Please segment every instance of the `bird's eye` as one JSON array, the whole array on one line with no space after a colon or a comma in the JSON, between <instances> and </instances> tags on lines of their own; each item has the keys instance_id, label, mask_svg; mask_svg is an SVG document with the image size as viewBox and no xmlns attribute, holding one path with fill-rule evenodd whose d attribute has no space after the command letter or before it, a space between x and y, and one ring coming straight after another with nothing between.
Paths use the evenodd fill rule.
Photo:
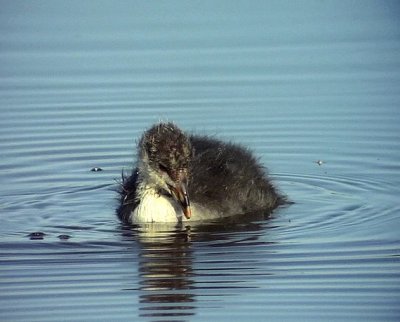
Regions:
<instances>
[{"instance_id":1,"label":"bird's eye","mask_svg":"<svg viewBox=\"0 0 400 322\"><path fill-rule=\"evenodd\" d=\"M168 172L168 168L163 164L159 163L159 169L163 172Z\"/></svg>"}]
</instances>

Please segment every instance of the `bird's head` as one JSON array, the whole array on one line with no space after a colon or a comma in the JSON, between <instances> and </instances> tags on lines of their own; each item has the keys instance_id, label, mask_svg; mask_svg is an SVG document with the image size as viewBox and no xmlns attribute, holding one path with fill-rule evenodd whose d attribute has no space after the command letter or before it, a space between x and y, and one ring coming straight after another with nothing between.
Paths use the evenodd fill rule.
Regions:
<instances>
[{"instance_id":1,"label":"bird's head","mask_svg":"<svg viewBox=\"0 0 400 322\"><path fill-rule=\"evenodd\" d=\"M189 165L192 155L192 149L189 138L174 123L160 123L155 125L145 132L139 143L139 171L141 176L146 180L146 184L153 185L156 190L165 192L172 196L181 206L185 217L189 219L191 215L190 203L187 188L189 176Z\"/></svg>"}]
</instances>

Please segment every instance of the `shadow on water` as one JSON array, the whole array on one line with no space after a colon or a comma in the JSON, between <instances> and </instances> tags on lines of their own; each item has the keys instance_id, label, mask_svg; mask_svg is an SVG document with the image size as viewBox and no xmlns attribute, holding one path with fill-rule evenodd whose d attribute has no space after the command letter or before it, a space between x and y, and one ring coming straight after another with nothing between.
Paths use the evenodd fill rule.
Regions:
<instances>
[{"instance_id":1,"label":"shadow on water","mask_svg":"<svg viewBox=\"0 0 400 322\"><path fill-rule=\"evenodd\" d=\"M195 264L201 262L198 255L206 249L225 246L231 248L245 241L262 244L265 244L257 239L265 228L263 224L254 222L232 221L228 223L215 222L191 225L145 224L138 226L123 226L121 230L123 239L134 242L138 247L137 258L139 285L139 316L151 319L166 319L170 321L185 321L188 317L196 314L198 295L207 287L198 283L202 276L210 280L210 270L196 269ZM219 274L218 272L209 283L216 284L210 288L219 289L218 279L214 280ZM233 285L223 287L227 289L236 289L241 287ZM223 291L216 296L226 296ZM218 259L213 255L213 260Z\"/></svg>"}]
</instances>

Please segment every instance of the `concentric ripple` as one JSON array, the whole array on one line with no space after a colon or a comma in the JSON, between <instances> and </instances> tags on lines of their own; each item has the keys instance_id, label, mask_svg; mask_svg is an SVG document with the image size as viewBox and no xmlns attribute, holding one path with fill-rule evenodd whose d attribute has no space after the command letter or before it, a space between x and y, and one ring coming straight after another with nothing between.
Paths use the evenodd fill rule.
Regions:
<instances>
[{"instance_id":1,"label":"concentric ripple","mask_svg":"<svg viewBox=\"0 0 400 322\"><path fill-rule=\"evenodd\" d=\"M337 238L339 233L343 238L355 238L364 236L366 230L373 236L377 237L383 234L387 235L387 231L383 231L390 223L397 224L396 215L400 209L399 205L392 199L388 198L387 192L394 193L400 192L399 187L383 181L363 179L352 177L305 175L289 175L277 175L279 181L296 197L290 210L292 214L290 218L291 223L285 233L287 238L311 237Z\"/></svg>"}]
</instances>

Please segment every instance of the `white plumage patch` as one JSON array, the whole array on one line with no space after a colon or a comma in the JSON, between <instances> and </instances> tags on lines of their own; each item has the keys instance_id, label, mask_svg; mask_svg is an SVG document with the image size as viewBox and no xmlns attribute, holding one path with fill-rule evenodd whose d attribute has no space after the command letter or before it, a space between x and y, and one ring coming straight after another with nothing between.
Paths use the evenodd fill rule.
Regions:
<instances>
[{"instance_id":1,"label":"white plumage patch","mask_svg":"<svg viewBox=\"0 0 400 322\"><path fill-rule=\"evenodd\" d=\"M143 189L140 199L140 203L135 209L130 218L132 223L171 222L178 222L186 219L183 215L182 208L172 199L166 196L160 195L152 188Z\"/></svg>"}]
</instances>

